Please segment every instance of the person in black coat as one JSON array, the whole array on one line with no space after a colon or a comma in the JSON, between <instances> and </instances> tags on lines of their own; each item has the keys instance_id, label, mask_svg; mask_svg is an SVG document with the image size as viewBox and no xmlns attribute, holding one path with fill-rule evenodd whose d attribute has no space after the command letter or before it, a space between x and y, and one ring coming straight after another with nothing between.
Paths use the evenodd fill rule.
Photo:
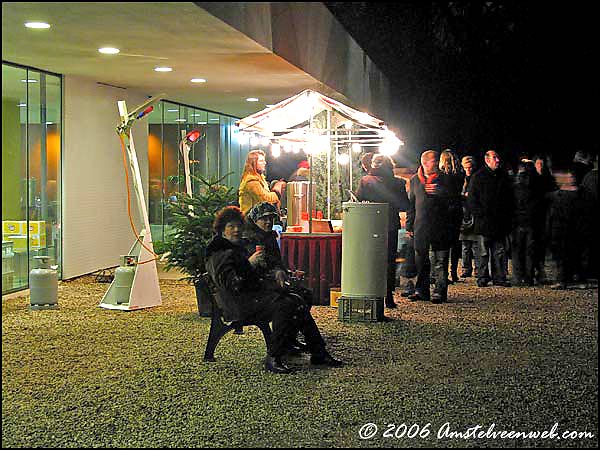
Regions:
<instances>
[{"instance_id":1,"label":"person in black coat","mask_svg":"<svg viewBox=\"0 0 600 450\"><path fill-rule=\"evenodd\" d=\"M313 303L312 291L301 286L288 277L288 272L283 260L277 240L277 234L272 228L279 215L276 206L268 202L261 202L250 209L247 215L242 234L242 241L247 253L251 256L259 247L261 256L254 267L262 279L276 288L285 288L291 292L300 295L306 304L311 307ZM308 346L298 341L295 337L289 341L289 353L298 354L306 350Z\"/></svg>"},{"instance_id":2,"label":"person in black coat","mask_svg":"<svg viewBox=\"0 0 600 450\"><path fill-rule=\"evenodd\" d=\"M513 198L510 178L500 166L501 161L497 152L491 150L485 153L485 165L473 175L469 188L468 204L474 220L473 229L475 234L481 235L482 239L476 245L479 256L479 266L477 283L479 287L486 287L490 280L485 277L487 265L492 260L491 274L494 285L501 286L511 286L507 280L506 261L506 239L511 230L513 209Z\"/></svg>"},{"instance_id":3,"label":"person in black coat","mask_svg":"<svg viewBox=\"0 0 600 450\"><path fill-rule=\"evenodd\" d=\"M586 174L580 187L582 199L584 203L585 215L585 223L588 225L584 227L583 234L584 243L589 241L590 245L584 247L583 264L583 270L584 274L587 279L597 280L598 276L598 240L596 236L598 228L598 217L597 213L598 207L598 169L596 168Z\"/></svg>"},{"instance_id":4,"label":"person in black coat","mask_svg":"<svg viewBox=\"0 0 600 450\"><path fill-rule=\"evenodd\" d=\"M380 203L385 203L389 204L388 241L388 257L387 288L385 302L387 308L396 308L393 295L395 287L396 257L398 242L398 232L400 228L400 220L399 213L408 209L408 199L404 180L394 176L394 162L388 155L377 154L372 157L370 173L361 178L356 195L359 200Z\"/></svg>"},{"instance_id":5,"label":"person in black coat","mask_svg":"<svg viewBox=\"0 0 600 450\"><path fill-rule=\"evenodd\" d=\"M446 177L448 181L448 189L449 213L450 221L448 225L451 229L451 240L449 257L451 282L457 282L459 279L457 270L462 251L462 247L460 239L460 230L463 217L462 193L465 177L459 159L450 149L446 149L441 153L440 158L439 169Z\"/></svg>"},{"instance_id":6,"label":"person in black coat","mask_svg":"<svg viewBox=\"0 0 600 450\"><path fill-rule=\"evenodd\" d=\"M284 288L274 289L272 285L265 283L256 267L263 256L259 250L249 255L243 246L242 233L244 218L240 208L230 205L217 213L213 227L217 234L207 247L207 270L216 288L215 299L226 321L253 321L272 322L272 332L265 361L265 369L275 373L289 373L290 369L285 365L281 359L287 351L290 339L302 331L311 354L311 363L318 365L339 366L343 364L329 355L319 331L310 313L310 307L297 295L293 295Z\"/></svg>"},{"instance_id":7,"label":"person in black coat","mask_svg":"<svg viewBox=\"0 0 600 450\"><path fill-rule=\"evenodd\" d=\"M534 277L534 281L539 285L547 284L547 278L545 270L546 252L548 244L548 240L546 232L546 221L549 204L546 194L557 190L558 186L550 170L550 164L548 158L542 155L537 155L532 158L538 175L538 186L540 191L541 199L537 206L537 210L534 213L533 227L534 239L534 255L533 259Z\"/></svg>"},{"instance_id":8,"label":"person in black coat","mask_svg":"<svg viewBox=\"0 0 600 450\"><path fill-rule=\"evenodd\" d=\"M434 279L435 286L431 300L435 303L441 303L447 301L447 292L448 270L447 259L452 236L452 229L448 226L450 219L448 189L449 182L447 176L438 170L438 153L430 150L421 154L421 164L417 173L410 179L409 200L406 228L408 234L413 237L418 274L415 293L409 296L409 300L430 300L430 271ZM430 248L432 252L432 261L429 260Z\"/></svg>"},{"instance_id":9,"label":"person in black coat","mask_svg":"<svg viewBox=\"0 0 600 450\"><path fill-rule=\"evenodd\" d=\"M513 285L525 285L532 286L534 282L534 266L535 244L538 237L534 233L535 214L540 209L539 205L542 200L542 195L539 177L532 161L523 160L519 163L513 186L514 203L515 207L513 218L513 229L511 235L512 265Z\"/></svg>"},{"instance_id":10,"label":"person in black coat","mask_svg":"<svg viewBox=\"0 0 600 450\"><path fill-rule=\"evenodd\" d=\"M556 283L550 287L554 289L566 289L569 283L573 281L581 281L582 275L582 250L584 246L589 246L590 242L584 242L585 234L582 229L582 225L585 221L586 207L584 197L576 184L575 172L571 170L567 174L559 189L546 195L550 201L548 216L547 228L552 256L556 266Z\"/></svg>"}]
</instances>

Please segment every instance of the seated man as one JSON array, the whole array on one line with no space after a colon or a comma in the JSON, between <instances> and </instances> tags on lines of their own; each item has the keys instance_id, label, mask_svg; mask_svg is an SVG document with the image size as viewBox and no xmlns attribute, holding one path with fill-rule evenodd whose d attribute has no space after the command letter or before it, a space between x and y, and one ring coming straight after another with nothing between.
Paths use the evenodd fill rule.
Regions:
<instances>
[{"instance_id":1,"label":"seated man","mask_svg":"<svg viewBox=\"0 0 600 450\"><path fill-rule=\"evenodd\" d=\"M291 284L288 275L277 241L277 235L273 228L274 221L279 218L278 210L274 205L267 202L263 202L252 207L246 216L246 221L242 235L243 243L248 255L253 254L257 248L262 249L255 268L260 276L268 283L280 288L286 288L296 294L300 295L309 308L313 302L311 291L301 286ZM294 338L289 344L289 353L298 354L307 349L306 345Z\"/></svg>"},{"instance_id":2,"label":"seated man","mask_svg":"<svg viewBox=\"0 0 600 450\"><path fill-rule=\"evenodd\" d=\"M217 289L215 299L226 321L255 321L272 322L272 333L265 362L265 369L275 373L289 373L290 369L280 360L286 352L289 341L301 331L305 337L311 355L311 364L324 365L335 367L341 366L342 362L333 358L326 350L325 343L310 313L309 307L300 296L293 294L285 288L274 289L261 278L256 268L262 257L262 251L256 251L249 256L244 248L241 234L244 218L240 209L230 205L217 213L213 227L217 235L207 247L207 269Z\"/></svg>"}]
</instances>

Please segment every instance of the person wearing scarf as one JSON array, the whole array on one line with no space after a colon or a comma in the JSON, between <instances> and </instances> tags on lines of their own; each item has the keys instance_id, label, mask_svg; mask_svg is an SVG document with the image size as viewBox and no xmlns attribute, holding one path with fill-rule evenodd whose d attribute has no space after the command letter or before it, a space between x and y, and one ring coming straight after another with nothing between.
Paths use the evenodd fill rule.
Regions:
<instances>
[{"instance_id":1,"label":"person wearing scarf","mask_svg":"<svg viewBox=\"0 0 600 450\"><path fill-rule=\"evenodd\" d=\"M410 179L409 202L406 227L409 237L413 238L414 242L416 262L418 272L415 293L409 296L409 300L430 300L434 303L444 303L447 299L448 271L447 260L452 237L451 232L449 211L448 181L446 176L438 170L438 153L432 150L427 150L421 156L421 164L417 173ZM430 296L430 271L435 283L434 293ZM430 250L432 254L432 260L428 259Z\"/></svg>"}]
</instances>

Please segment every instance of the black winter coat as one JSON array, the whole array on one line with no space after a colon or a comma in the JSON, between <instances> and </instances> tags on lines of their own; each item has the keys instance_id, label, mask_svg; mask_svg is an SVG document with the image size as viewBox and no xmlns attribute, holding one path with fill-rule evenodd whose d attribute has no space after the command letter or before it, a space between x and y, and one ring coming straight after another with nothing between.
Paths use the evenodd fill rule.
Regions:
<instances>
[{"instance_id":1,"label":"black winter coat","mask_svg":"<svg viewBox=\"0 0 600 450\"><path fill-rule=\"evenodd\" d=\"M427 248L430 243L433 250L445 250L450 247L452 240L452 228L449 224L450 220L448 187L449 181L446 175L440 173L436 181L439 186L439 193L435 195L427 195L422 181L418 173L410 179L409 206L407 213L407 219L406 230L414 232L414 245L416 249Z\"/></svg>"},{"instance_id":2,"label":"black winter coat","mask_svg":"<svg viewBox=\"0 0 600 450\"><path fill-rule=\"evenodd\" d=\"M487 238L496 240L505 238L511 232L512 216L514 210L512 189L510 179L505 171L501 169L493 171L486 165L472 176L469 187L468 205L474 220L473 232Z\"/></svg>"},{"instance_id":3,"label":"black winter coat","mask_svg":"<svg viewBox=\"0 0 600 450\"><path fill-rule=\"evenodd\" d=\"M585 239L587 230L587 221L581 219L585 217L586 209L585 202L580 191L557 190L546 195L550 202L547 224L547 231L549 238L551 250L562 248L564 242L568 242L572 246L577 247L581 245L581 241Z\"/></svg>"},{"instance_id":4,"label":"black winter coat","mask_svg":"<svg viewBox=\"0 0 600 450\"><path fill-rule=\"evenodd\" d=\"M534 169L516 173L513 186L514 204L513 227L534 227L537 214L541 214L542 209L541 204L543 200L543 196L540 176Z\"/></svg>"},{"instance_id":5,"label":"black winter coat","mask_svg":"<svg viewBox=\"0 0 600 450\"><path fill-rule=\"evenodd\" d=\"M277 235L275 231L266 232L261 229L251 221L247 220L244 227L243 236L243 245L245 248L248 255L254 254L257 245L264 246L265 261L264 270L258 270L263 274L275 270L286 270L283 264L282 258L279 246L277 242Z\"/></svg>"},{"instance_id":6,"label":"black winter coat","mask_svg":"<svg viewBox=\"0 0 600 450\"><path fill-rule=\"evenodd\" d=\"M366 201L378 203L387 203L389 206L389 226L388 230L390 233L399 231L400 225L399 213L408 209L409 204L404 180L396 177L391 173L384 173L377 169L371 169L368 175L362 177L356 193L357 197L360 201Z\"/></svg>"},{"instance_id":7,"label":"black winter coat","mask_svg":"<svg viewBox=\"0 0 600 450\"><path fill-rule=\"evenodd\" d=\"M207 261L206 265L208 272L216 286L216 291L215 299L223 314L223 318L227 321L237 321L246 319L262 311L279 298L280 292L268 288L248 260L248 256L243 246L234 244L221 236L217 236L209 244L207 248Z\"/></svg>"}]
</instances>

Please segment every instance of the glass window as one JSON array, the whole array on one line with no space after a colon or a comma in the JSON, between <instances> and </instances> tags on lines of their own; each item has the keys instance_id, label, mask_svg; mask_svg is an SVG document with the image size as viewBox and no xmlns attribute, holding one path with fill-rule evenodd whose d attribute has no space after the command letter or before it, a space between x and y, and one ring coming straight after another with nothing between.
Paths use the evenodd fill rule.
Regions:
<instances>
[{"instance_id":1,"label":"glass window","mask_svg":"<svg viewBox=\"0 0 600 450\"><path fill-rule=\"evenodd\" d=\"M62 79L58 76L31 69L2 64L3 88L2 141L2 169L3 270L2 293L28 288L28 274L35 256L49 256L51 265L57 265L61 277L61 155Z\"/></svg>"},{"instance_id":2,"label":"glass window","mask_svg":"<svg viewBox=\"0 0 600 450\"><path fill-rule=\"evenodd\" d=\"M222 183L237 188L248 149L243 153L236 136L237 132L234 126L235 118L163 100L157 105L156 112L149 116L149 178L150 182L149 217L154 241L164 241L168 236L170 219L164 206L170 201L174 201L174 193L186 191L184 162L179 147L182 136L196 129L201 135L191 147L189 154L191 175L207 178L223 176L233 171ZM193 195L198 192L199 186L192 180Z\"/></svg>"}]
</instances>

